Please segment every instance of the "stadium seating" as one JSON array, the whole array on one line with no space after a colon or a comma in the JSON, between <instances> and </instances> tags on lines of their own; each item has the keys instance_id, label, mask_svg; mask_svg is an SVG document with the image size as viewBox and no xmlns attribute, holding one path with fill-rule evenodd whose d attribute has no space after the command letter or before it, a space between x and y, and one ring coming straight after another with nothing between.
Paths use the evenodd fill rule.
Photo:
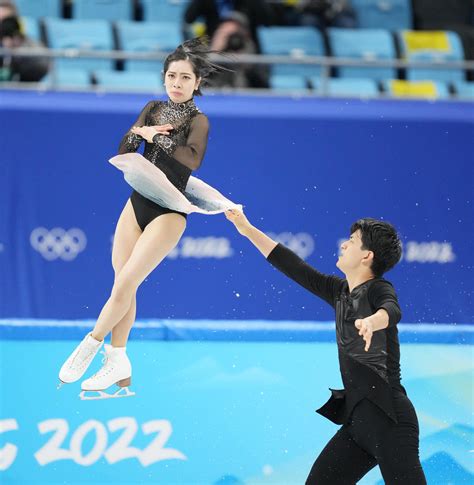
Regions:
<instances>
[{"instance_id":1,"label":"stadium seating","mask_svg":"<svg viewBox=\"0 0 474 485\"><path fill-rule=\"evenodd\" d=\"M464 56L462 44L458 35L454 32L438 31L403 31L399 33L400 45L402 57L410 61L428 61L439 62L456 60L460 61L464 60ZM412 80L423 80L460 81L464 79L464 71L460 69L411 68L407 69L407 79Z\"/></svg>"},{"instance_id":2,"label":"stadium seating","mask_svg":"<svg viewBox=\"0 0 474 485\"><path fill-rule=\"evenodd\" d=\"M20 14L20 15L24 16L37 18L48 17L54 17L58 18L62 16L62 0L15 0L16 5Z\"/></svg>"},{"instance_id":3,"label":"stadium seating","mask_svg":"<svg viewBox=\"0 0 474 485\"><path fill-rule=\"evenodd\" d=\"M74 0L72 7L72 17L78 19L99 19L112 21L121 20L133 20L133 4L131 0Z\"/></svg>"},{"instance_id":4,"label":"stadium seating","mask_svg":"<svg viewBox=\"0 0 474 485\"><path fill-rule=\"evenodd\" d=\"M323 38L320 32L311 27L259 27L258 34L263 55L289 55L295 58L305 56L325 56L325 51ZM318 75L322 69L318 66L298 64L279 64L274 66L271 72L275 75L292 75L307 76Z\"/></svg>"},{"instance_id":5,"label":"stadium seating","mask_svg":"<svg viewBox=\"0 0 474 485\"><path fill-rule=\"evenodd\" d=\"M91 87L91 77L89 72L83 69L66 68L66 69L60 67L49 73L40 83L46 87L56 87L64 89L70 88L73 89L85 89Z\"/></svg>"},{"instance_id":6,"label":"stadium seating","mask_svg":"<svg viewBox=\"0 0 474 485\"><path fill-rule=\"evenodd\" d=\"M367 29L378 28L382 28L393 31L412 28L412 13L410 0L351 0L351 3L356 12L359 27Z\"/></svg>"},{"instance_id":7,"label":"stadium seating","mask_svg":"<svg viewBox=\"0 0 474 485\"><path fill-rule=\"evenodd\" d=\"M49 47L55 49L79 49L105 51L114 49L114 44L112 30L110 23L104 20L69 20L48 18L44 20ZM63 58L55 60L57 65L63 68L70 67L69 68L90 70L99 69L113 69L115 61L107 59L65 59Z\"/></svg>"},{"instance_id":8,"label":"stadium seating","mask_svg":"<svg viewBox=\"0 0 474 485\"><path fill-rule=\"evenodd\" d=\"M307 89L307 85L305 77L297 75L285 74L275 74L270 77L270 88L281 91L299 91Z\"/></svg>"},{"instance_id":9,"label":"stadium seating","mask_svg":"<svg viewBox=\"0 0 474 485\"><path fill-rule=\"evenodd\" d=\"M31 39L37 41L41 41L41 35L40 31L39 22L37 18L31 17L21 17L21 23L24 34Z\"/></svg>"},{"instance_id":10,"label":"stadium seating","mask_svg":"<svg viewBox=\"0 0 474 485\"><path fill-rule=\"evenodd\" d=\"M163 92L164 90L159 73L145 72L115 71L109 71L98 71L94 72L96 81L99 86L109 90L118 90L125 91L130 90L154 92L158 91Z\"/></svg>"},{"instance_id":11,"label":"stadium seating","mask_svg":"<svg viewBox=\"0 0 474 485\"><path fill-rule=\"evenodd\" d=\"M328 33L332 53L335 57L371 60L376 60L395 59L396 55L394 43L390 32L386 30L376 29L347 29L329 28ZM388 67L340 67L338 70L339 77L350 78L369 78L377 80L396 78L396 73L395 69Z\"/></svg>"},{"instance_id":12,"label":"stadium seating","mask_svg":"<svg viewBox=\"0 0 474 485\"><path fill-rule=\"evenodd\" d=\"M188 2L185 0L141 0L143 7L143 16L145 21L162 22L173 22L180 24L184 15L184 11Z\"/></svg>"},{"instance_id":13,"label":"stadium seating","mask_svg":"<svg viewBox=\"0 0 474 485\"><path fill-rule=\"evenodd\" d=\"M458 97L460 98L467 99L473 99L474 101L474 82L458 81L453 83L455 89Z\"/></svg>"},{"instance_id":14,"label":"stadium seating","mask_svg":"<svg viewBox=\"0 0 474 485\"><path fill-rule=\"evenodd\" d=\"M377 84L374 80L370 79L354 78L356 79L344 78L333 78L328 80L325 86L320 78L311 78L311 82L315 90L320 94L327 94L337 96L360 97L374 97L378 96L379 92Z\"/></svg>"},{"instance_id":15,"label":"stadium seating","mask_svg":"<svg viewBox=\"0 0 474 485\"><path fill-rule=\"evenodd\" d=\"M180 29L179 25L175 23L119 21L117 25L118 38L120 48L127 51L146 53L159 52L169 52L174 50L182 41ZM162 61L152 61L130 60L125 63L125 70L151 71L158 72L162 69Z\"/></svg>"},{"instance_id":16,"label":"stadium seating","mask_svg":"<svg viewBox=\"0 0 474 485\"><path fill-rule=\"evenodd\" d=\"M449 98L449 91L446 83L439 81L417 81L395 80L388 80L383 83L384 89L389 96L397 98L426 98L430 99L443 98Z\"/></svg>"}]
</instances>

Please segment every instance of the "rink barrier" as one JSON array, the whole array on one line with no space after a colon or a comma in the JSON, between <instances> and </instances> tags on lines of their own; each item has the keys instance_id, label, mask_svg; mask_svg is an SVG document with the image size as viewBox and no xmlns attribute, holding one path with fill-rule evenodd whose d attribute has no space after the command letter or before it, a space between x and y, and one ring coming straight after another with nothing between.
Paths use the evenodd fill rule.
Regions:
<instances>
[{"instance_id":1,"label":"rink barrier","mask_svg":"<svg viewBox=\"0 0 474 485\"><path fill-rule=\"evenodd\" d=\"M140 320L135 323L130 336L131 340L188 341L273 342L335 342L335 333L334 322L304 321L230 320L168 320L151 319ZM0 340L76 340L83 337L85 333L93 327L94 320L57 320L35 319L0 319ZM474 344L474 325L466 324L447 324L403 323L398 325L400 341L406 344L416 343Z\"/></svg>"}]
</instances>

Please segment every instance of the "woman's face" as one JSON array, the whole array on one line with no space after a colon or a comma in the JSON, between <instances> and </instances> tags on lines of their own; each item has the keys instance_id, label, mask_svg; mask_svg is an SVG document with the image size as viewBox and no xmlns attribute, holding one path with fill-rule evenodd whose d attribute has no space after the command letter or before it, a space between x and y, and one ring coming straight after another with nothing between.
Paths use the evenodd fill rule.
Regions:
<instances>
[{"instance_id":1,"label":"woman's face","mask_svg":"<svg viewBox=\"0 0 474 485\"><path fill-rule=\"evenodd\" d=\"M178 103L185 102L192 98L194 92L199 86L201 79L196 77L193 71L193 68L190 62L185 60L181 60L177 61L171 62L165 75L165 85L166 91L169 97L173 102Z\"/></svg>"}]
</instances>

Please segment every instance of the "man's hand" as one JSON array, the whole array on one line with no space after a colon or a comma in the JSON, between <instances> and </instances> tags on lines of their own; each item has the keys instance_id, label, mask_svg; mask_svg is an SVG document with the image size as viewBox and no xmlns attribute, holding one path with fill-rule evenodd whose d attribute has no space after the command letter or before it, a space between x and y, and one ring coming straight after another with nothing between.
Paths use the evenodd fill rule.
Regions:
<instances>
[{"instance_id":1,"label":"man's hand","mask_svg":"<svg viewBox=\"0 0 474 485\"><path fill-rule=\"evenodd\" d=\"M365 351L367 352L370 348L372 337L374 330L374 326L370 316L366 318L355 320L355 327L359 330L359 334L365 342Z\"/></svg>"}]
</instances>

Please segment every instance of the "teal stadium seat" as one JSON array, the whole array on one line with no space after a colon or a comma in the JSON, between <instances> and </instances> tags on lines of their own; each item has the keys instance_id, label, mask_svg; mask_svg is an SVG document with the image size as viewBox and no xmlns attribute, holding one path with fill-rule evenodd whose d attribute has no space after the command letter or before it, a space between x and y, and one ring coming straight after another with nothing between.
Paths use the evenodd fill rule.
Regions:
<instances>
[{"instance_id":1,"label":"teal stadium seat","mask_svg":"<svg viewBox=\"0 0 474 485\"><path fill-rule=\"evenodd\" d=\"M66 68L66 69L59 67L53 72L51 72L40 82L47 87L56 87L64 89L88 89L91 85L91 77L89 72L82 69Z\"/></svg>"},{"instance_id":2,"label":"teal stadium seat","mask_svg":"<svg viewBox=\"0 0 474 485\"><path fill-rule=\"evenodd\" d=\"M41 35L40 31L39 22L37 18L31 17L21 17L21 23L24 34L31 39L35 41L41 41Z\"/></svg>"},{"instance_id":3,"label":"teal stadium seat","mask_svg":"<svg viewBox=\"0 0 474 485\"><path fill-rule=\"evenodd\" d=\"M20 14L20 15L40 19L38 18L49 17L58 18L62 17L62 0L14 0L16 5Z\"/></svg>"},{"instance_id":4,"label":"teal stadium seat","mask_svg":"<svg viewBox=\"0 0 474 485\"><path fill-rule=\"evenodd\" d=\"M387 80L382 82L383 90L391 97L395 97L399 99L404 98L442 99L446 99L450 97L448 86L445 82L428 80L418 81L392 80Z\"/></svg>"},{"instance_id":5,"label":"teal stadium seat","mask_svg":"<svg viewBox=\"0 0 474 485\"><path fill-rule=\"evenodd\" d=\"M73 18L80 19L99 19L112 21L123 20L129 20L133 19L133 4L132 0L74 0L72 14Z\"/></svg>"},{"instance_id":6,"label":"teal stadium seat","mask_svg":"<svg viewBox=\"0 0 474 485\"><path fill-rule=\"evenodd\" d=\"M368 60L379 60L396 59L396 54L394 43L391 35L388 30L378 29L347 29L331 28L327 30L333 56L339 58L344 58ZM396 69L388 67L338 67L338 74L340 78L370 78L376 80L390 79L396 77Z\"/></svg>"},{"instance_id":7,"label":"teal stadium seat","mask_svg":"<svg viewBox=\"0 0 474 485\"><path fill-rule=\"evenodd\" d=\"M147 72L115 71L96 71L95 76L97 83L99 86L109 90L130 91L165 92L164 90L159 73Z\"/></svg>"},{"instance_id":8,"label":"teal stadium seat","mask_svg":"<svg viewBox=\"0 0 474 485\"><path fill-rule=\"evenodd\" d=\"M379 93L378 87L376 81L370 79L354 78L356 79L344 78L329 78L326 87L326 92L324 92L323 86L321 78L312 78L311 81L316 91L321 94L327 94L335 96L360 97L377 97Z\"/></svg>"},{"instance_id":9,"label":"teal stadium seat","mask_svg":"<svg viewBox=\"0 0 474 485\"><path fill-rule=\"evenodd\" d=\"M55 49L79 49L105 51L114 49L114 43L111 25L108 21L102 20L75 20L53 19L44 19L49 47ZM113 69L114 65L114 60L106 59L63 59L56 59L56 65L62 68L69 68L89 70L104 69Z\"/></svg>"},{"instance_id":10,"label":"teal stadium seat","mask_svg":"<svg viewBox=\"0 0 474 485\"><path fill-rule=\"evenodd\" d=\"M175 23L119 21L117 24L117 29L120 48L125 51L145 53L150 53L159 51L168 53L173 51L182 41L180 28L180 24ZM161 72L163 65L163 61L151 61L131 60L125 62L125 70L131 70Z\"/></svg>"},{"instance_id":11,"label":"teal stadium seat","mask_svg":"<svg viewBox=\"0 0 474 485\"><path fill-rule=\"evenodd\" d=\"M401 55L408 61L432 61L436 62L457 61L464 61L464 53L461 41L457 33L445 31L412 31L406 30L398 33L400 43ZM448 82L451 81L461 81L465 79L464 71L460 69L407 68L406 78L410 80L436 80Z\"/></svg>"},{"instance_id":12,"label":"teal stadium seat","mask_svg":"<svg viewBox=\"0 0 474 485\"><path fill-rule=\"evenodd\" d=\"M323 38L320 32L312 27L258 27L258 34L262 53L268 55L282 55L298 57L299 56L325 56L325 51ZM313 65L293 64L280 64L272 66L272 74L277 75L296 75L309 77L320 74L321 70L320 66Z\"/></svg>"},{"instance_id":13,"label":"teal stadium seat","mask_svg":"<svg viewBox=\"0 0 474 485\"><path fill-rule=\"evenodd\" d=\"M365 29L382 28L393 31L412 28L412 9L410 0L351 0L351 4L356 12L359 27Z\"/></svg>"},{"instance_id":14,"label":"teal stadium seat","mask_svg":"<svg viewBox=\"0 0 474 485\"><path fill-rule=\"evenodd\" d=\"M141 0L143 7L143 16L145 21L162 22L175 22L181 24L188 1L184 0Z\"/></svg>"},{"instance_id":15,"label":"teal stadium seat","mask_svg":"<svg viewBox=\"0 0 474 485\"><path fill-rule=\"evenodd\" d=\"M454 83L453 82L458 98L467 99L473 99L474 101L474 82L458 81Z\"/></svg>"},{"instance_id":16,"label":"teal stadium seat","mask_svg":"<svg viewBox=\"0 0 474 485\"><path fill-rule=\"evenodd\" d=\"M306 78L298 75L284 74L273 74L270 78L270 87L275 90L280 91L299 91L308 89L307 88Z\"/></svg>"}]
</instances>

